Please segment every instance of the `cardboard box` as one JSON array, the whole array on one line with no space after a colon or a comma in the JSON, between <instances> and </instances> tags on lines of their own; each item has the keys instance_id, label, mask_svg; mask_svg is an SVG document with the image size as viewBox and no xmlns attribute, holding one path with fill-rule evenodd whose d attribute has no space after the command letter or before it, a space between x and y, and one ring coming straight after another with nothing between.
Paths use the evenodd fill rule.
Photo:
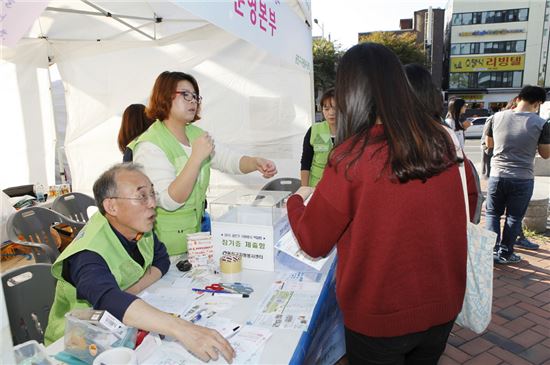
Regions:
<instances>
[{"instance_id":1,"label":"cardboard box","mask_svg":"<svg viewBox=\"0 0 550 365\"><path fill-rule=\"evenodd\" d=\"M286 200L289 192L267 191L237 190L209 202L211 218L212 240L214 247L214 259L217 263L223 254L236 254L241 255L243 262L243 268L274 271L274 245L290 228L286 211Z\"/></svg>"}]
</instances>

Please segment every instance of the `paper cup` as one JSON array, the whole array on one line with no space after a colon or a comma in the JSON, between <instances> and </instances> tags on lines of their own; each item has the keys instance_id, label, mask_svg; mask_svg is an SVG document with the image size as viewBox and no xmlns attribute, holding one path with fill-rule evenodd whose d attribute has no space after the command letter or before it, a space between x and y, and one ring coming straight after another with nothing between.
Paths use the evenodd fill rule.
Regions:
<instances>
[{"instance_id":1,"label":"paper cup","mask_svg":"<svg viewBox=\"0 0 550 365\"><path fill-rule=\"evenodd\" d=\"M134 350L124 347L116 347L103 352L98 356L97 356L93 362L93 365L136 365L138 364L136 355Z\"/></svg>"}]
</instances>

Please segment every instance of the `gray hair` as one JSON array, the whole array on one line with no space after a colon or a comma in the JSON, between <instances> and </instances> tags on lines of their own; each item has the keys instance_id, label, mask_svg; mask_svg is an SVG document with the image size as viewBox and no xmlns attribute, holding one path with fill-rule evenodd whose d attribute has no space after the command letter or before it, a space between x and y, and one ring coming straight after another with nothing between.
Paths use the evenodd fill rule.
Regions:
<instances>
[{"instance_id":1,"label":"gray hair","mask_svg":"<svg viewBox=\"0 0 550 365\"><path fill-rule=\"evenodd\" d=\"M94 182L93 189L94 196L99 212L104 216L106 212L103 206L103 201L108 198L113 197L117 195L117 187L116 176L119 171L137 171L143 173L142 165L132 162L120 163L114 165L100 175L100 177Z\"/></svg>"}]
</instances>

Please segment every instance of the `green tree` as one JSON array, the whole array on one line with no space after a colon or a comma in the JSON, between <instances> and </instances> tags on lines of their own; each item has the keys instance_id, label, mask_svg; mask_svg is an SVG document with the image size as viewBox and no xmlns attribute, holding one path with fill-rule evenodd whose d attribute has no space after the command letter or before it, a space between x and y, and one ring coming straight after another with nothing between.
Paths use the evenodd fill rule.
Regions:
<instances>
[{"instance_id":1,"label":"green tree","mask_svg":"<svg viewBox=\"0 0 550 365\"><path fill-rule=\"evenodd\" d=\"M339 45L323 38L318 38L313 40L313 49L314 79L315 97L317 98L319 93L329 88L334 86L335 82L337 63L341 53Z\"/></svg>"},{"instance_id":2,"label":"green tree","mask_svg":"<svg viewBox=\"0 0 550 365\"><path fill-rule=\"evenodd\" d=\"M398 34L387 32L375 32L368 35L360 37L359 41L360 43L367 42L380 43L392 50L396 54L403 64L414 63L425 65L426 61L426 57L422 45L417 43L415 33L410 32Z\"/></svg>"}]
</instances>

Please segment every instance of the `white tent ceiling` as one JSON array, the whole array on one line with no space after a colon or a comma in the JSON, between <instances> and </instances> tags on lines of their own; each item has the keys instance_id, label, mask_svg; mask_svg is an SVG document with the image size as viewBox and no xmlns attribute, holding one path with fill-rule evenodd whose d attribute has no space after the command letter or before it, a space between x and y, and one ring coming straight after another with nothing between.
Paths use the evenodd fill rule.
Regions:
<instances>
[{"instance_id":1,"label":"white tent ceiling","mask_svg":"<svg viewBox=\"0 0 550 365\"><path fill-rule=\"evenodd\" d=\"M265 1L277 14L277 30L274 36L251 25L250 21L232 11L233 1L115 1L50 1L47 8L31 27L29 35L13 48L2 48L2 63L0 69L2 77L2 107L12 125L8 128L5 122L0 128L3 138L17 143L2 143L2 156L15 156L10 163L13 173L2 177L0 188L39 181L52 185L55 140L48 131L53 119L46 72L48 58L57 64L65 90L67 109L67 131L65 145L72 173L74 189L89 193L94 180L103 169L122 158L115 144L122 111L130 103L146 103L155 78L163 70L177 70L191 73L197 78L204 98L201 126L214 135L216 141L225 142L240 152L272 158L279 165L280 176L298 176L302 136L313 119L312 110L311 33L306 21L309 16L309 4L305 2ZM213 174L213 187L223 188L237 184L260 185L264 182L258 176L236 177Z\"/></svg>"}]
</instances>

